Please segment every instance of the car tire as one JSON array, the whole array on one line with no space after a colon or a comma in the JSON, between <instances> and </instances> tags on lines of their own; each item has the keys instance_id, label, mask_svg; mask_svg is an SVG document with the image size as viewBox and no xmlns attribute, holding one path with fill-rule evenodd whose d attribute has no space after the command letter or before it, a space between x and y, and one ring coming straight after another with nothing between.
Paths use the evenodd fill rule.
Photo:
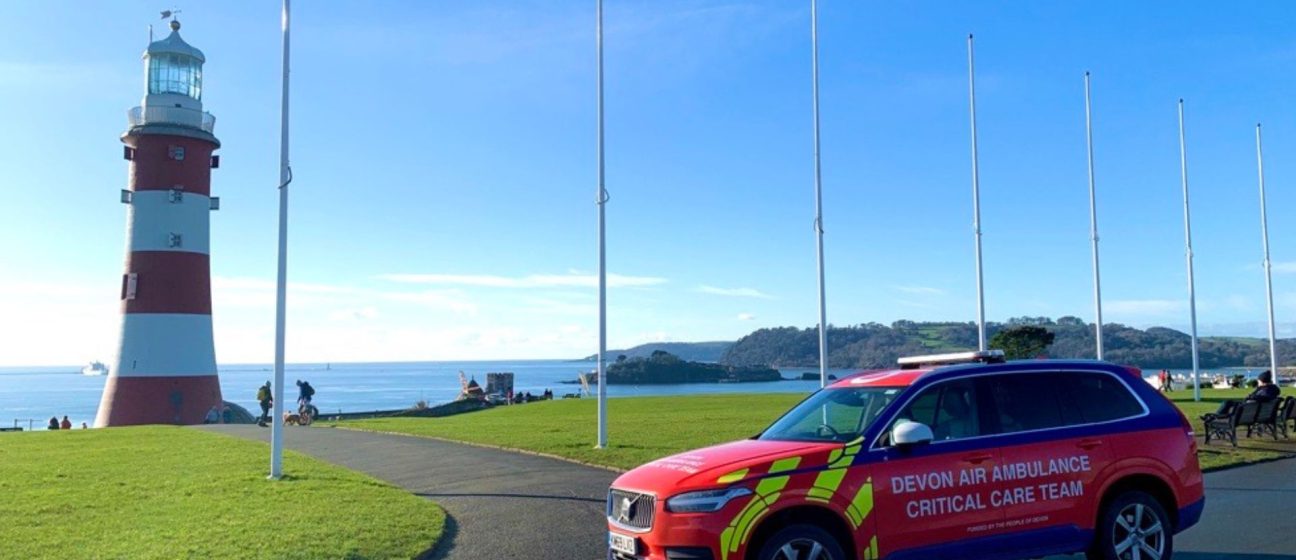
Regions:
<instances>
[{"instance_id":1,"label":"car tire","mask_svg":"<svg viewBox=\"0 0 1296 560\"><path fill-rule=\"evenodd\" d=\"M1169 517L1161 503L1149 494L1139 491L1129 491L1118 496L1107 504L1099 520L1093 547L1087 554L1088 560L1129 560L1136 558L1143 560L1168 560L1172 557L1174 528ZM1136 557L1133 551L1136 546L1140 553Z\"/></svg>"},{"instance_id":2,"label":"car tire","mask_svg":"<svg viewBox=\"0 0 1296 560\"><path fill-rule=\"evenodd\" d=\"M784 527L765 540L756 556L756 560L846 560L846 555L837 539L828 532L814 525L798 524Z\"/></svg>"}]
</instances>

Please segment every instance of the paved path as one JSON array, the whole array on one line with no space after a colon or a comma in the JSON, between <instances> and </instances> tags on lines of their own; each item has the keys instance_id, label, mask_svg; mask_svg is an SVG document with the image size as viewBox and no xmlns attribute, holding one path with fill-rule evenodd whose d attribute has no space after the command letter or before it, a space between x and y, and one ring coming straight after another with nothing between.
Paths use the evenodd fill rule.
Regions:
<instances>
[{"instance_id":1,"label":"paved path","mask_svg":"<svg viewBox=\"0 0 1296 560\"><path fill-rule=\"evenodd\" d=\"M365 473L437 502L449 513L445 538L429 558L455 560L508 559L547 559L600 560L606 557L606 526L603 520L606 489L617 475L613 472L548 458L413 437L324 428L289 428L285 433L285 445L291 449ZM268 442L270 430L250 425L205 426L209 430Z\"/></svg>"},{"instance_id":2,"label":"paved path","mask_svg":"<svg viewBox=\"0 0 1296 560\"><path fill-rule=\"evenodd\" d=\"M413 493L437 501L450 515L445 539L429 557L439 559L536 558L574 560L598 560L606 557L606 537L603 516L605 493L616 473L558 460L415 437L323 428L293 429L286 431L286 444L292 449L386 480ZM1296 480L1296 460L1288 459L1206 475L1207 506L1201 523L1176 538L1176 560L1296 560ZM203 429L268 441L270 430L251 426L210 426ZM1078 559L1079 555L1071 557L1054 557L1049 560Z\"/></svg>"},{"instance_id":3,"label":"paved path","mask_svg":"<svg viewBox=\"0 0 1296 560\"><path fill-rule=\"evenodd\" d=\"M1296 459L1287 459L1205 474L1207 504L1200 523L1176 537L1176 560L1296 560L1296 514ZM1058 558L1082 558L1078 555L1073 557L1053 557Z\"/></svg>"}]
</instances>

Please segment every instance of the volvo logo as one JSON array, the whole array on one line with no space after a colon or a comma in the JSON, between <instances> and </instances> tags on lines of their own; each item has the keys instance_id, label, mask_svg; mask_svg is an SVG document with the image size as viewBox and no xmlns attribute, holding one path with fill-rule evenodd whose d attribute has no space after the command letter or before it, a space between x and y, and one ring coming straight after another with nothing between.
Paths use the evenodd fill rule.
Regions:
<instances>
[{"instance_id":1,"label":"volvo logo","mask_svg":"<svg viewBox=\"0 0 1296 560\"><path fill-rule=\"evenodd\" d=\"M619 523L628 524L634 516L635 507L638 501L639 497L632 498L628 497L623 497L619 505L616 519Z\"/></svg>"}]
</instances>

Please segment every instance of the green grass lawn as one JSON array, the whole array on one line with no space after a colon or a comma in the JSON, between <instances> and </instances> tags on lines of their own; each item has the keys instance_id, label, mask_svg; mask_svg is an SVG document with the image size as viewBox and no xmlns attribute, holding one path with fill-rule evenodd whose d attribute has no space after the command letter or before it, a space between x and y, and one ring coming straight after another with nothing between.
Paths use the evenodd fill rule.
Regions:
<instances>
[{"instance_id":1,"label":"green grass lawn","mask_svg":"<svg viewBox=\"0 0 1296 560\"><path fill-rule=\"evenodd\" d=\"M1234 449L1228 442L1213 442L1209 445L1200 445L1198 456L1203 469L1210 470L1289 456L1296 454L1296 444L1291 440L1281 440L1275 443L1272 439L1239 437L1238 447ZM1202 401L1196 403L1193 399L1193 390L1187 389L1166 394L1185 414L1191 421L1200 436L1204 434L1199 416L1216 411L1220 403L1226 400L1242 400L1252 389L1202 389Z\"/></svg>"},{"instance_id":2,"label":"green grass lawn","mask_svg":"<svg viewBox=\"0 0 1296 560\"><path fill-rule=\"evenodd\" d=\"M348 421L337 424L344 427L411 434L545 453L619 469L629 469L662 456L755 435L802 398L804 394L732 394L678 397L609 398L609 448L601 451L592 447L596 437L596 402L592 399L550 401L512 406L441 418L388 418ZM1198 456L1204 469L1215 469L1296 454L1296 444L1257 440L1240 440L1237 450L1225 443L1202 446ZM1223 399L1241 399L1249 390L1206 390L1200 403L1192 402L1192 391L1179 391L1169 395L1201 431L1199 415L1214 411Z\"/></svg>"},{"instance_id":3,"label":"green grass lawn","mask_svg":"<svg viewBox=\"0 0 1296 560\"><path fill-rule=\"evenodd\" d=\"M284 470L292 475L278 482L266 480L269 456L267 445L186 428L143 427L88 430L0 434L0 556L11 558L275 558L413 558L432 548L444 529L445 515L437 505L364 475L287 451Z\"/></svg>"},{"instance_id":4,"label":"green grass lawn","mask_svg":"<svg viewBox=\"0 0 1296 560\"><path fill-rule=\"evenodd\" d=\"M800 394L728 394L703 396L622 398L608 399L610 448L602 450L592 449L597 436L596 400L592 398L535 402L440 418L388 418L340 422L342 426L436 437L553 454L585 462L624 469L629 469L651 460L692 448L749 437L757 433L806 395Z\"/></svg>"}]
</instances>

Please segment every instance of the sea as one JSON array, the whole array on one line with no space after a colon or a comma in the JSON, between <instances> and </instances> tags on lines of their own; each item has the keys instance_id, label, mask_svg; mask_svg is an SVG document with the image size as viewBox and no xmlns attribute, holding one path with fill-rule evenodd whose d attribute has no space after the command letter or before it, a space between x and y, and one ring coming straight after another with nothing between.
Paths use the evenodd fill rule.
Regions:
<instances>
[{"instance_id":1,"label":"sea","mask_svg":"<svg viewBox=\"0 0 1296 560\"><path fill-rule=\"evenodd\" d=\"M313 401L323 414L409 408L421 400L433 405L454 400L460 393L459 372L485 386L487 372L514 372L516 392L540 394L549 389L559 398L568 393L580 393L581 387L576 381L579 373L591 371L591 362L564 360L514 360L510 361L467 361L384 363L287 364L285 372L287 402L296 402L295 380L308 380L317 391ZM0 367L0 426L43 427L51 416L68 416L74 426L93 425L106 377L82 375L80 366L51 366L47 367ZM608 397L660 396L735 393L811 393L819 388L818 380L799 381L804 373L817 373L817 368L781 368L782 377L798 380L764 382L655 385L609 385ZM257 387L273 379L273 367L268 364L231 364L218 367L224 399L255 411ZM1203 386L1209 386L1209 376L1216 373L1254 377L1264 368L1229 368L1203 371ZM856 369L830 369L828 373L839 376L854 373ZM1175 369L1170 372L1190 376L1192 371ZM1158 369L1144 369L1145 376L1153 376Z\"/></svg>"},{"instance_id":2,"label":"sea","mask_svg":"<svg viewBox=\"0 0 1296 560\"><path fill-rule=\"evenodd\" d=\"M557 399L568 393L581 393L577 374L592 370L592 362L565 360L514 360L510 361L466 361L450 362L291 364L285 366L285 393L290 404L296 400L295 380L306 380L317 390L312 402L325 414L409 408L422 400L432 405L453 401L461 391L459 372L485 387L487 372L513 372L515 392L542 393L549 388ZM75 427L85 422L92 426L107 376L83 376L80 366L52 366L44 367L0 367L0 426L43 427L50 417L67 415ZM608 397L780 392L808 394L819 388L819 381L789 381L660 385L608 385ZM271 364L232 364L218 366L223 398L255 411L257 387L274 378ZM800 378L803 373L818 372L817 368L780 369L785 378ZM829 374L844 375L857 370L829 370Z\"/></svg>"}]
</instances>

